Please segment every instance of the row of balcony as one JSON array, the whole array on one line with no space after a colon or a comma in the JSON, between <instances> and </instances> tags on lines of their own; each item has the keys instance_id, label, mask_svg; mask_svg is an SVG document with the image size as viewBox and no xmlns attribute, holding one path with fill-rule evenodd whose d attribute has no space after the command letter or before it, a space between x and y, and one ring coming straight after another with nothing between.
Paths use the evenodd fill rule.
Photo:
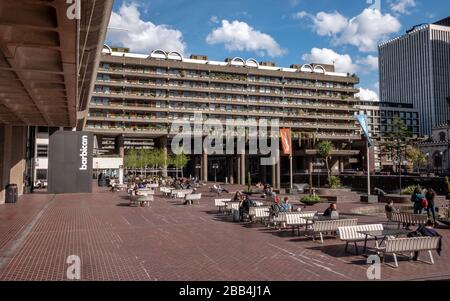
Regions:
<instances>
[{"instance_id":1,"label":"row of balcony","mask_svg":"<svg viewBox=\"0 0 450 301\"><path fill-rule=\"evenodd\" d=\"M186 122L192 123L195 121L194 116L177 118L176 116L160 117L155 115L125 116L117 115L113 116L105 114L100 116L89 116L87 121L98 121L131 122L140 123L154 123L163 125L166 124L175 124L179 123L180 125ZM280 127L285 127L307 129L336 129L348 131L356 131L359 129L354 122L350 123L338 123L330 121L321 123L302 120L291 121L287 120L280 120L279 123ZM238 126L247 126L251 120L247 119L248 120L228 120ZM223 118L213 118L222 125L227 124L227 119ZM269 117L268 120L272 120Z\"/></svg>"},{"instance_id":2,"label":"row of balcony","mask_svg":"<svg viewBox=\"0 0 450 301\"><path fill-rule=\"evenodd\" d=\"M155 95L151 98L156 102L149 102L147 98L141 98L142 101L138 101L132 102L133 97L128 96L124 97L118 96L114 97L109 94L104 94L107 98L95 97L91 100L91 104L104 104L110 106L150 107L157 107L159 102L159 107L167 107L169 102L183 102L205 104L220 104L254 106L279 107L283 108L306 109L335 111L354 112L358 110L351 106L326 101L306 100L302 100L296 99L292 100L274 101L271 99L261 100L263 99L249 99L245 100L233 99L216 99L200 97L173 97L165 98L162 100ZM97 95L102 95L102 93L93 92ZM126 97L127 101L123 101Z\"/></svg>"},{"instance_id":3,"label":"row of balcony","mask_svg":"<svg viewBox=\"0 0 450 301\"><path fill-rule=\"evenodd\" d=\"M200 86L196 87L186 86L153 84L148 86L156 87L154 90L158 90L171 91L177 91L201 93L205 93L224 92L221 94L242 95L269 96L278 97L295 97L326 98L344 101L357 101L354 98L334 92L335 93L320 93L317 91L287 90L280 91L274 90L270 90L269 92L259 91L250 88L244 89L206 87ZM152 94L147 87L138 87L134 84L125 82L97 81L96 91L110 91L110 93L137 94ZM103 89L106 87L118 87L122 88L121 90L107 89ZM125 88L132 88L132 90L125 90Z\"/></svg>"},{"instance_id":4,"label":"row of balcony","mask_svg":"<svg viewBox=\"0 0 450 301\"><path fill-rule=\"evenodd\" d=\"M182 70L181 72L171 69L170 73L153 70L137 69L117 67L106 67L100 66L98 70L100 74L116 74L133 76L138 77L151 78L184 79L195 81L219 82L228 83L245 84L250 83L261 84L280 87L285 86L292 86L317 89L335 89L351 91L356 91L352 84L337 83L317 81L294 79L288 79L272 78L269 81L265 76L263 80L252 76L233 74L200 74L194 75Z\"/></svg>"},{"instance_id":5,"label":"row of balcony","mask_svg":"<svg viewBox=\"0 0 450 301\"><path fill-rule=\"evenodd\" d=\"M89 121L86 125L86 130L91 132L107 134L110 133L137 133L158 136L173 134L168 127L161 126L157 127L149 125L131 124L119 124L100 122L95 122ZM318 130L320 131L310 132L311 136L318 140L323 140L327 139L334 140L344 140L349 141L356 140L360 140L361 136L355 133L331 132ZM227 132L226 135L229 137L241 137L244 133L236 131L231 133ZM209 132L201 130L202 131L192 131L194 135L203 135L213 134L213 130ZM267 132L267 137L271 136ZM253 136L257 135L260 135L260 132Z\"/></svg>"},{"instance_id":6,"label":"row of balcony","mask_svg":"<svg viewBox=\"0 0 450 301\"><path fill-rule=\"evenodd\" d=\"M285 112L280 110L277 111L271 110L260 110L253 108L244 110L235 108L229 109L222 107L213 108L209 107L176 106L162 107L147 107L129 106L123 105L119 107L115 106L91 103L91 109L96 108L100 109L110 116L114 115L113 110L117 111L117 110L121 109L121 115L125 115L122 111L139 112L160 112L183 113L192 113L201 112L207 114L230 115L255 116L274 116L282 118L305 118L309 119L340 120L344 120L349 121L354 120L354 116L350 114L321 113L321 114L301 110ZM95 112L91 110L91 115Z\"/></svg>"}]
</instances>

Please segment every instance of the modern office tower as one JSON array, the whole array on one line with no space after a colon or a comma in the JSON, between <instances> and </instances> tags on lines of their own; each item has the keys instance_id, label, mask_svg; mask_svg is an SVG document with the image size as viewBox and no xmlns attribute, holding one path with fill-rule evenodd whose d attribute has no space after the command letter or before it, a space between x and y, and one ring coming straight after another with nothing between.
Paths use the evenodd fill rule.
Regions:
<instances>
[{"instance_id":1,"label":"modern office tower","mask_svg":"<svg viewBox=\"0 0 450 301\"><path fill-rule=\"evenodd\" d=\"M193 123L195 112L201 112L203 117L222 122L232 121L244 128L253 120L266 119L278 119L282 128L291 128L293 133L294 157L294 171L310 170L317 155L316 143L328 139L334 142L336 149L333 156L333 171L356 168L361 161L360 152L355 146L362 137L354 117L356 100L354 95L360 91L353 86L360 81L355 75L337 73L332 65L293 65L289 68L276 67L274 63L238 58L228 59L222 62L208 60L207 56L193 55L188 59L178 53L155 50L149 55L131 54L125 48L121 51L105 46L101 59L94 91L89 107L89 115L84 129L94 132L99 139L115 138L119 152L123 154L126 141L152 138L156 148L167 148L172 138L170 131L173 122L184 122ZM187 175L197 176L204 180L213 179L213 166L218 164L220 168L216 170L218 179L241 184L246 182L248 172L259 176L260 180L279 187L281 181L289 172L288 158L282 155L280 163L273 166L260 166L259 154L214 155L204 152L199 155L192 155Z\"/></svg>"},{"instance_id":2,"label":"modern office tower","mask_svg":"<svg viewBox=\"0 0 450 301\"><path fill-rule=\"evenodd\" d=\"M79 120L83 120L84 111L89 100L93 81L91 76L96 75L96 69L113 4L113 0L100 0L96 1L79 1L81 8L77 13L75 4L65 1L1 1L0 10L0 42L2 46L0 50L0 204L5 202L5 186L16 183L19 195L30 190L33 182L33 172L35 165L36 126L75 128ZM37 151L44 156L44 146Z\"/></svg>"},{"instance_id":3,"label":"modern office tower","mask_svg":"<svg viewBox=\"0 0 450 301\"><path fill-rule=\"evenodd\" d=\"M420 134L425 135L431 135L432 127L446 122L449 118L446 99L450 93L450 32L449 17L433 24L420 25L408 31L405 35L381 44L379 48L380 94L381 102L392 102L406 104L411 104L420 112Z\"/></svg>"}]
</instances>

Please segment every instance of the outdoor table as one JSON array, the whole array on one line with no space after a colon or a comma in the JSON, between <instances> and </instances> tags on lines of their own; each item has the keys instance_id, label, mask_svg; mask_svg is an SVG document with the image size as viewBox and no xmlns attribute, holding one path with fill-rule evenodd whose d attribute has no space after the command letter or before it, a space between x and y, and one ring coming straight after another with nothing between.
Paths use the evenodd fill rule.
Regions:
<instances>
[{"instance_id":1,"label":"outdoor table","mask_svg":"<svg viewBox=\"0 0 450 301\"><path fill-rule=\"evenodd\" d=\"M361 231L357 232L365 236L363 255L366 255L368 237L370 236L375 238L377 248L380 245L390 236L398 237L399 236L408 236L406 235L412 232L412 231L401 229L385 229L385 230L363 231ZM378 243L379 238L380 239L381 239L380 243Z\"/></svg>"}]
</instances>

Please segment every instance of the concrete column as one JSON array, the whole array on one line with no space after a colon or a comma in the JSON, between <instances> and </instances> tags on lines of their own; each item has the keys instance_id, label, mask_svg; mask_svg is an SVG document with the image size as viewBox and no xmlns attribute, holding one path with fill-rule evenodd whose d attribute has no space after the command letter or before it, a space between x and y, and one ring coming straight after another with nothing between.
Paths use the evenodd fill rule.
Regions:
<instances>
[{"instance_id":1,"label":"concrete column","mask_svg":"<svg viewBox=\"0 0 450 301\"><path fill-rule=\"evenodd\" d=\"M120 157L123 158L125 157L124 138L124 137L125 136L121 135L116 138L117 147L117 151Z\"/></svg>"},{"instance_id":2,"label":"concrete column","mask_svg":"<svg viewBox=\"0 0 450 301\"><path fill-rule=\"evenodd\" d=\"M341 174L342 172L343 174L345 166L344 163L344 158L341 158L340 160L340 164L339 168Z\"/></svg>"},{"instance_id":3,"label":"concrete column","mask_svg":"<svg viewBox=\"0 0 450 301\"><path fill-rule=\"evenodd\" d=\"M231 157L227 157L227 170L228 183L230 184L234 184L234 173L233 158Z\"/></svg>"},{"instance_id":4,"label":"concrete column","mask_svg":"<svg viewBox=\"0 0 450 301\"><path fill-rule=\"evenodd\" d=\"M278 160L276 164L272 165L272 187L274 187L276 189L280 189L281 185L281 169L280 171L281 161L279 149L275 154L276 157L278 157Z\"/></svg>"},{"instance_id":5,"label":"concrete column","mask_svg":"<svg viewBox=\"0 0 450 301\"><path fill-rule=\"evenodd\" d=\"M245 153L244 153L240 155L240 161L241 181L240 185L246 185L246 162Z\"/></svg>"},{"instance_id":6,"label":"concrete column","mask_svg":"<svg viewBox=\"0 0 450 301\"><path fill-rule=\"evenodd\" d=\"M206 150L204 147L202 155L202 168L201 166L202 172L202 181L207 182L208 180L208 155Z\"/></svg>"},{"instance_id":7,"label":"concrete column","mask_svg":"<svg viewBox=\"0 0 450 301\"><path fill-rule=\"evenodd\" d=\"M119 135L116 140L118 154L123 160L125 157L124 137L124 136L123 135ZM123 184L124 173L124 169L123 164L121 168L119 168L119 184Z\"/></svg>"},{"instance_id":8,"label":"concrete column","mask_svg":"<svg viewBox=\"0 0 450 301\"><path fill-rule=\"evenodd\" d=\"M277 164L276 165L276 189L280 189L281 187L281 159L278 153L279 159L279 160Z\"/></svg>"},{"instance_id":9,"label":"concrete column","mask_svg":"<svg viewBox=\"0 0 450 301\"><path fill-rule=\"evenodd\" d=\"M240 185L242 183L241 176L241 158L239 155L236 160L237 168L237 183Z\"/></svg>"},{"instance_id":10,"label":"concrete column","mask_svg":"<svg viewBox=\"0 0 450 301\"><path fill-rule=\"evenodd\" d=\"M0 125L0 204L5 203L5 191L6 185L11 184L9 183L17 184L19 197L24 191L24 174L26 167L26 147L27 129L26 127L18 126Z\"/></svg>"},{"instance_id":11,"label":"concrete column","mask_svg":"<svg viewBox=\"0 0 450 301\"><path fill-rule=\"evenodd\" d=\"M168 155L167 140L167 136L162 136L164 137L160 137L160 146L164 153L165 161L164 165L163 166L162 176L167 178L168 174L167 170L168 168Z\"/></svg>"}]
</instances>

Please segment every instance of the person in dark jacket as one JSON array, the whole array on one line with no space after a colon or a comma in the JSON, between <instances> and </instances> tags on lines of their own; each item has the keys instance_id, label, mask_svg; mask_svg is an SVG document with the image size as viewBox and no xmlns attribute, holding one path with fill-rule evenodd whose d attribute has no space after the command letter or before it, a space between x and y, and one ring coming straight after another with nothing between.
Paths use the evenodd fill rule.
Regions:
<instances>
[{"instance_id":1,"label":"person in dark jacket","mask_svg":"<svg viewBox=\"0 0 450 301\"><path fill-rule=\"evenodd\" d=\"M335 203L333 203L324 211L323 216L326 217L331 217L333 211L337 211L337 208Z\"/></svg>"},{"instance_id":2,"label":"person in dark jacket","mask_svg":"<svg viewBox=\"0 0 450 301\"><path fill-rule=\"evenodd\" d=\"M439 242L439 246L437 250L438 255L440 256L442 251L442 236L433 228L434 224L431 220L427 220L429 221L424 225L419 226L419 228L414 232L407 236L412 237L418 236L421 237L441 237L440 241ZM417 251L415 252L414 253L413 260L416 261L418 260L419 252Z\"/></svg>"},{"instance_id":3,"label":"person in dark jacket","mask_svg":"<svg viewBox=\"0 0 450 301\"><path fill-rule=\"evenodd\" d=\"M423 209L422 206L422 201L425 197L422 193L419 187L416 187L411 197L411 202L413 202L414 212L414 214L421 214Z\"/></svg>"},{"instance_id":4,"label":"person in dark jacket","mask_svg":"<svg viewBox=\"0 0 450 301\"><path fill-rule=\"evenodd\" d=\"M428 187L426 190L425 197L426 198L428 203L427 212L429 219L432 215L433 220L431 220L435 223L436 223L436 219L435 202L435 197L436 193L432 188Z\"/></svg>"}]
</instances>

